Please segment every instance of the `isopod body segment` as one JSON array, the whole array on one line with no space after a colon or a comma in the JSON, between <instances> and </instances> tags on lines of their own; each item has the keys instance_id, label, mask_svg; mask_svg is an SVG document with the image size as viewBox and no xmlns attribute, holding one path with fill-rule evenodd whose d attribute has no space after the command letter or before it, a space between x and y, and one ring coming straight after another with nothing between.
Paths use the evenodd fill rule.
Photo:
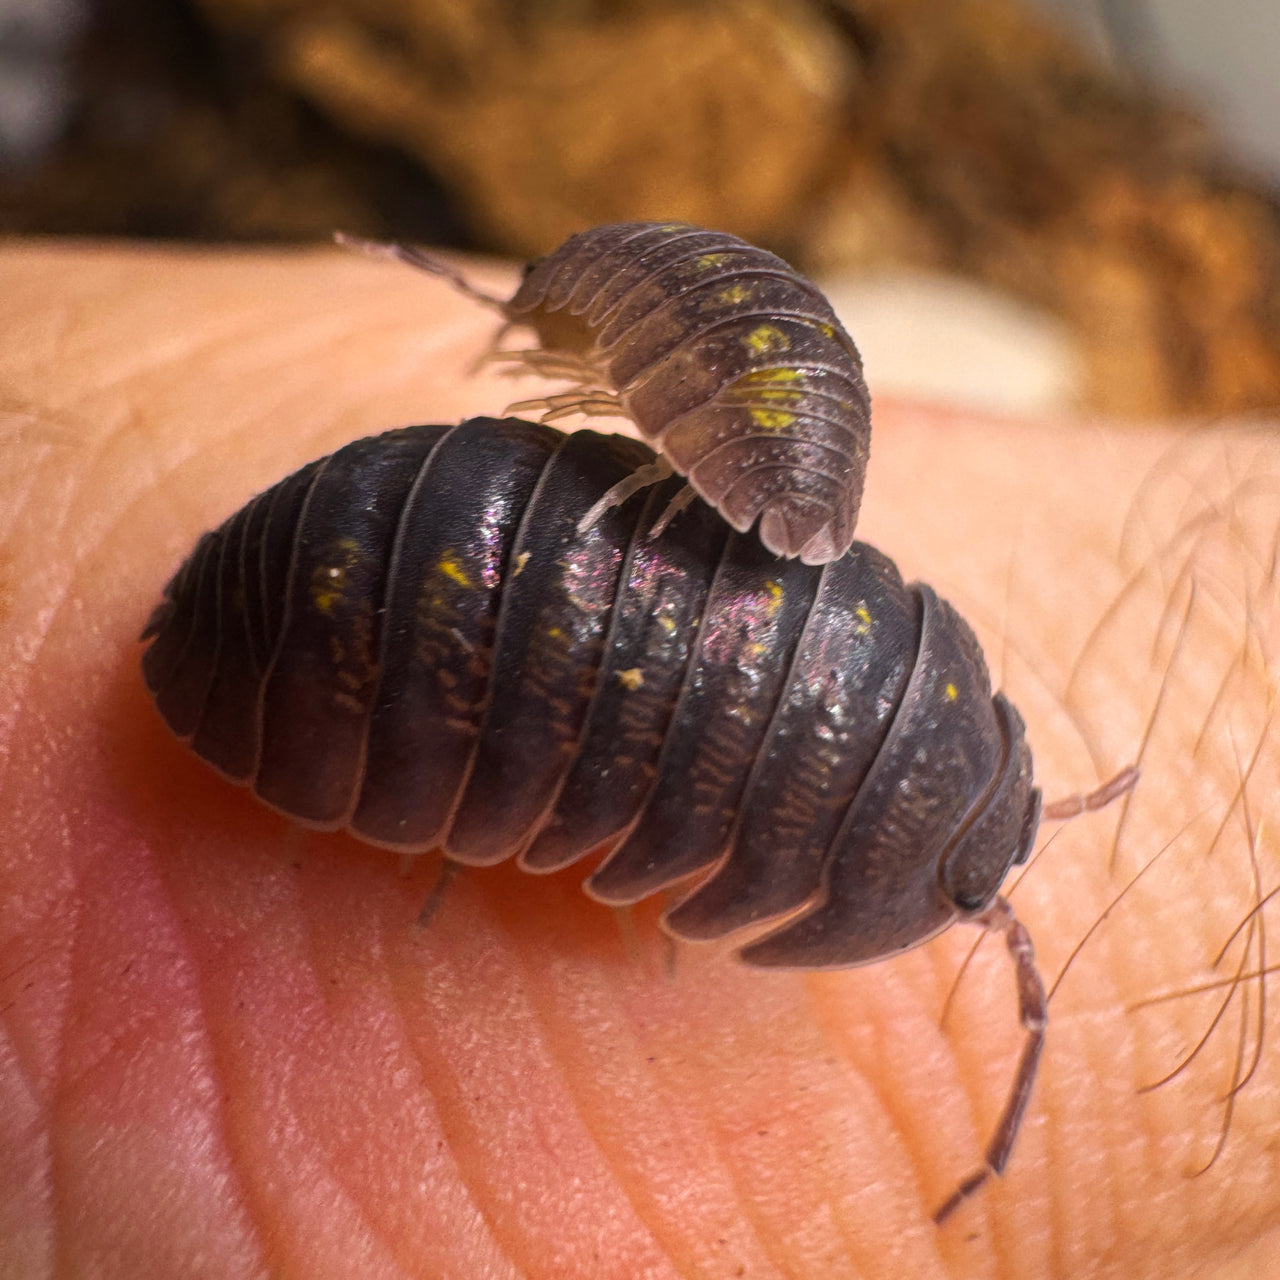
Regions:
<instances>
[{"instance_id":1,"label":"isopod body segment","mask_svg":"<svg viewBox=\"0 0 1280 1280\"><path fill-rule=\"evenodd\" d=\"M526 871L549 872L605 849L585 887L596 899L621 905L702 876L663 921L673 935L694 941L754 930L740 956L754 966L835 967L869 962L925 940L955 920L988 912L1010 865L1027 857L1040 812L1020 716L990 684L973 632L927 585L905 585L891 561L864 543L822 566L779 558L696 502L654 537L651 530L682 483L673 476L580 529L582 517L608 489L653 458L641 442L513 420L476 419L457 426L411 427L354 443L284 479L203 538L169 585L145 632L144 675L164 720L208 762L295 820L412 854L441 848L454 862L484 866L515 856Z\"/></svg>"}]
</instances>

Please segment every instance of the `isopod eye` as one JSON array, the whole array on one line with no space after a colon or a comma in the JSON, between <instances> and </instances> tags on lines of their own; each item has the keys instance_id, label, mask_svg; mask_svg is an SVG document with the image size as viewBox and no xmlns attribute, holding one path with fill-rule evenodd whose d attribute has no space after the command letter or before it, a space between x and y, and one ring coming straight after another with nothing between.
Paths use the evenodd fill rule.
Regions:
<instances>
[{"instance_id":1,"label":"isopod eye","mask_svg":"<svg viewBox=\"0 0 1280 1280\"><path fill-rule=\"evenodd\" d=\"M970 916L980 914L989 904L992 899L993 894L967 894L961 890L954 900L956 906L961 915Z\"/></svg>"}]
</instances>

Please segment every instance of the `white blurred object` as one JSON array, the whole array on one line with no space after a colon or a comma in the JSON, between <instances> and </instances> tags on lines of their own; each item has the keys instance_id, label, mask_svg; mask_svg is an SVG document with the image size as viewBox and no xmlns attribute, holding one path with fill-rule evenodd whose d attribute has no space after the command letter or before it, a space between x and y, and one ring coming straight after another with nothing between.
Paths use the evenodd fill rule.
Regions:
<instances>
[{"instance_id":1,"label":"white blurred object","mask_svg":"<svg viewBox=\"0 0 1280 1280\"><path fill-rule=\"evenodd\" d=\"M818 281L863 355L867 379L873 395L884 393L932 399L960 408L1016 414L1057 413L1078 407L1082 399L1082 364L1065 325L1043 312L979 285L948 277L898 271L827 278Z\"/></svg>"}]
</instances>

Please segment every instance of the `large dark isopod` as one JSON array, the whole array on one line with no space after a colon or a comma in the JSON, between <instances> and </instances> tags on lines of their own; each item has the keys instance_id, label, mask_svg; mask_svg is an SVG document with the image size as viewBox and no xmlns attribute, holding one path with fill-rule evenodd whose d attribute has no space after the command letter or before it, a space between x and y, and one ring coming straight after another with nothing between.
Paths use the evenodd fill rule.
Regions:
<instances>
[{"instance_id":1,"label":"large dark isopod","mask_svg":"<svg viewBox=\"0 0 1280 1280\"><path fill-rule=\"evenodd\" d=\"M588 516L674 469L740 533L759 521L759 538L777 555L817 565L840 557L852 542L869 452L870 406L859 353L820 290L777 256L728 234L680 224L622 223L588 229L529 267L515 296L505 301L481 293L447 266L410 247L340 239L443 275L502 314L510 325L533 328L538 348L501 354L534 371L577 383L573 391L515 405L511 409L544 409L543 422L576 413L628 416L660 454L659 465L621 481Z\"/></svg>"},{"instance_id":2,"label":"large dark isopod","mask_svg":"<svg viewBox=\"0 0 1280 1280\"><path fill-rule=\"evenodd\" d=\"M411 427L353 443L276 484L203 539L169 584L145 631L144 677L169 727L223 773L293 819L410 853L439 849L459 864L488 865L517 855L522 869L547 873L600 849L608 852L585 886L595 899L623 905L700 875L663 924L677 939L706 940L755 927L740 956L748 965L811 968L864 964L916 945L963 917L1004 933L1016 960L1027 1043L1014 1092L987 1161L999 1173L1007 1159L1044 1035L1045 1003L1027 935L997 891L1010 866L1027 858L1041 812L1020 716L990 685L981 650L966 623L926 585L905 585L887 557L863 543L823 567L773 557L754 536L732 532L710 507L695 502L655 538L651 528L682 483L673 476L579 530L582 517L609 488L653 457L646 445L618 436L571 434L517 420L476 419L457 426Z\"/></svg>"}]
</instances>

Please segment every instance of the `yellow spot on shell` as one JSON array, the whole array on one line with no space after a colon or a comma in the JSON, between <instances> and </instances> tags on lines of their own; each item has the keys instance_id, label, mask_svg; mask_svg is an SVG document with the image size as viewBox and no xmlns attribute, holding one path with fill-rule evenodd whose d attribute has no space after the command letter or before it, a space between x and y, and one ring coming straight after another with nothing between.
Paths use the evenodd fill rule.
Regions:
<instances>
[{"instance_id":1,"label":"yellow spot on shell","mask_svg":"<svg viewBox=\"0 0 1280 1280\"><path fill-rule=\"evenodd\" d=\"M324 614L329 614L345 592L347 585L346 570L340 566L322 566L314 570L311 588L312 605Z\"/></svg>"},{"instance_id":2,"label":"yellow spot on shell","mask_svg":"<svg viewBox=\"0 0 1280 1280\"><path fill-rule=\"evenodd\" d=\"M835 329L831 324L824 322L820 322L817 327L827 337L832 339L835 335Z\"/></svg>"},{"instance_id":3,"label":"yellow spot on shell","mask_svg":"<svg viewBox=\"0 0 1280 1280\"><path fill-rule=\"evenodd\" d=\"M744 345L755 354L762 355L784 352L790 349L790 341L786 334L775 325L766 322L757 326L743 338Z\"/></svg>"},{"instance_id":4,"label":"yellow spot on shell","mask_svg":"<svg viewBox=\"0 0 1280 1280\"><path fill-rule=\"evenodd\" d=\"M348 572L360 562L360 547L352 538L337 539L329 548L324 559L313 568L309 588L309 595L312 606L327 616L342 600L349 586Z\"/></svg>"},{"instance_id":5,"label":"yellow spot on shell","mask_svg":"<svg viewBox=\"0 0 1280 1280\"><path fill-rule=\"evenodd\" d=\"M640 688L644 682L643 672L638 666L629 669L618 671L617 677L620 684L629 691L634 691Z\"/></svg>"},{"instance_id":6,"label":"yellow spot on shell","mask_svg":"<svg viewBox=\"0 0 1280 1280\"><path fill-rule=\"evenodd\" d=\"M698 256L694 261L694 266L699 269L712 270L716 269L728 262L732 255L725 253L709 253Z\"/></svg>"},{"instance_id":7,"label":"yellow spot on shell","mask_svg":"<svg viewBox=\"0 0 1280 1280\"><path fill-rule=\"evenodd\" d=\"M872 617L865 604L861 604L853 611L857 622L854 632L859 636L866 636L871 630Z\"/></svg>"},{"instance_id":8,"label":"yellow spot on shell","mask_svg":"<svg viewBox=\"0 0 1280 1280\"><path fill-rule=\"evenodd\" d=\"M805 377L804 370L782 366L775 366L751 371L741 376L738 380L741 383L755 386L762 385L802 383Z\"/></svg>"},{"instance_id":9,"label":"yellow spot on shell","mask_svg":"<svg viewBox=\"0 0 1280 1280\"><path fill-rule=\"evenodd\" d=\"M749 415L754 424L766 430L779 430L787 428L795 423L797 415L789 411L756 407L749 410Z\"/></svg>"},{"instance_id":10,"label":"yellow spot on shell","mask_svg":"<svg viewBox=\"0 0 1280 1280\"><path fill-rule=\"evenodd\" d=\"M452 552L445 552L441 557L437 566L439 572L461 586L470 589L474 584L455 556Z\"/></svg>"},{"instance_id":11,"label":"yellow spot on shell","mask_svg":"<svg viewBox=\"0 0 1280 1280\"><path fill-rule=\"evenodd\" d=\"M769 598L766 606L768 615L771 619L781 607L783 599L783 589L781 583L776 580L769 580L765 588Z\"/></svg>"},{"instance_id":12,"label":"yellow spot on shell","mask_svg":"<svg viewBox=\"0 0 1280 1280\"><path fill-rule=\"evenodd\" d=\"M752 297L751 291L748 287L740 282L736 282L719 290L714 294L714 298L717 303L729 306L738 304L748 301Z\"/></svg>"},{"instance_id":13,"label":"yellow spot on shell","mask_svg":"<svg viewBox=\"0 0 1280 1280\"><path fill-rule=\"evenodd\" d=\"M514 571L512 577L518 577L525 567L532 554L527 551L523 551L517 556Z\"/></svg>"},{"instance_id":14,"label":"yellow spot on shell","mask_svg":"<svg viewBox=\"0 0 1280 1280\"><path fill-rule=\"evenodd\" d=\"M958 690L954 683L948 682L945 688L945 695L949 701L955 701L958 697Z\"/></svg>"}]
</instances>

